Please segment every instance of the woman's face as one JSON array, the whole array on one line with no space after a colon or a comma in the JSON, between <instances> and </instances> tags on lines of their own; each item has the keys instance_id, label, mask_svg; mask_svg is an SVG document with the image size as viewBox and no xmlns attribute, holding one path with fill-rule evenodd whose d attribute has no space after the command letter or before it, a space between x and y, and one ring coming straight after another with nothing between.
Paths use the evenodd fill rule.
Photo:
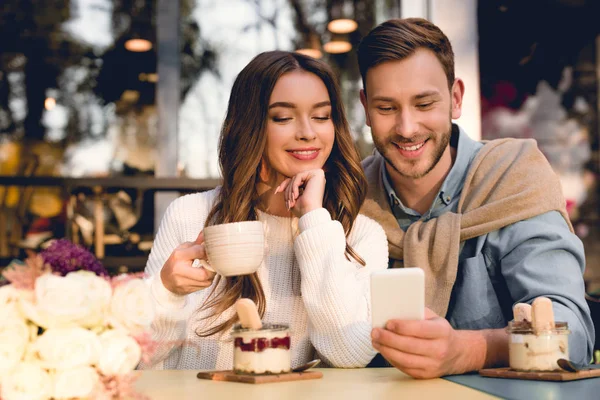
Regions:
<instances>
[{"instance_id":1,"label":"woman's face","mask_svg":"<svg viewBox=\"0 0 600 400\"><path fill-rule=\"evenodd\" d=\"M276 83L269 101L266 130L267 141L265 153L265 158L271 174L275 171L277 183L300 172L312 169L318 169L323 167L331 152L335 136L335 130L331 115L332 110L329 96L326 86L320 78L312 73L304 71L294 71L282 75Z\"/></svg>"}]
</instances>

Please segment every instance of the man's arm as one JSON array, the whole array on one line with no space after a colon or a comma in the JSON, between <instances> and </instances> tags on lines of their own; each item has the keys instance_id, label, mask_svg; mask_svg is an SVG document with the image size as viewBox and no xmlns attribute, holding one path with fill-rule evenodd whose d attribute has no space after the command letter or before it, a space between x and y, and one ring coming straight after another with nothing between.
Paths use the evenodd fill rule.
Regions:
<instances>
[{"instance_id":1,"label":"man's arm","mask_svg":"<svg viewBox=\"0 0 600 400\"><path fill-rule=\"evenodd\" d=\"M558 212L550 212L512 225L497 232L490 233L486 239L486 257L492 260L505 281L513 304L520 302L531 303L536 297L545 296L552 300L556 320L568 322L571 333L569 339L570 357L577 362L587 363L591 359L594 339L594 328L585 298L583 271L585 264L584 250L580 240L568 228L567 224ZM374 347L393 365L414 377L427 378L476 370L487 367L508 365L508 335L503 329L465 330L454 330L446 320L428 311L427 321L392 321L387 330L373 330L372 338Z\"/></svg>"},{"instance_id":2,"label":"man's arm","mask_svg":"<svg viewBox=\"0 0 600 400\"><path fill-rule=\"evenodd\" d=\"M569 230L565 221L558 212L549 212L527 220L519 222L488 235L486 245L489 257L498 261L497 270L501 273L513 303L530 303L540 295L552 299L555 320L567 322L571 333L569 337L569 351L571 359L577 362L587 363L591 360L595 334L589 308L585 299L585 290L583 278L583 271L585 267L585 255L583 246L579 238Z\"/></svg>"}]
</instances>

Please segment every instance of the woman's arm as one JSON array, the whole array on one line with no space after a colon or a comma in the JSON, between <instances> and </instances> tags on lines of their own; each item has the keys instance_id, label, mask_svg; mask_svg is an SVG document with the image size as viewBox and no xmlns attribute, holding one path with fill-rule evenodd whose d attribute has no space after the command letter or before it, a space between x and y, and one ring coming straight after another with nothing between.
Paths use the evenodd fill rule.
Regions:
<instances>
[{"instance_id":1,"label":"woman's arm","mask_svg":"<svg viewBox=\"0 0 600 400\"><path fill-rule=\"evenodd\" d=\"M303 300L310 320L309 333L311 341L319 353L334 367L365 367L377 353L373 348L371 342L370 273L376 270L386 269L388 265L388 254L387 241L384 231L375 221L361 215L356 220L352 231L348 238L348 243L367 264L363 267L354 259L347 260L345 252L346 240L342 225L337 221L332 221L327 209L321 208L303 215L299 222L300 235L296 238L294 246L302 277L301 287Z\"/></svg>"}]
</instances>

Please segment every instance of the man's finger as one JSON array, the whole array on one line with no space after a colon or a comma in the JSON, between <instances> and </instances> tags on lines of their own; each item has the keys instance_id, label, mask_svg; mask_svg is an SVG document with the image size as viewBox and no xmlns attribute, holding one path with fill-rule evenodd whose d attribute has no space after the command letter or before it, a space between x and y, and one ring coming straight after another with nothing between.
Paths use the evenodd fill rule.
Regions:
<instances>
[{"instance_id":1,"label":"man's finger","mask_svg":"<svg viewBox=\"0 0 600 400\"><path fill-rule=\"evenodd\" d=\"M440 316L430 309L426 307L425 308L424 318L427 320L430 319L440 318L438 317Z\"/></svg>"},{"instance_id":2,"label":"man's finger","mask_svg":"<svg viewBox=\"0 0 600 400\"><path fill-rule=\"evenodd\" d=\"M387 322L386 329L402 336L409 336L424 339L435 339L444 336L446 327L440 323L440 319L432 319L428 320L391 320Z\"/></svg>"},{"instance_id":3,"label":"man's finger","mask_svg":"<svg viewBox=\"0 0 600 400\"><path fill-rule=\"evenodd\" d=\"M436 350L434 341L428 339L414 338L416 337L398 335L388 330L375 328L373 332L373 340L381 345L392 348L405 353L427 356L432 355Z\"/></svg>"},{"instance_id":4,"label":"man's finger","mask_svg":"<svg viewBox=\"0 0 600 400\"><path fill-rule=\"evenodd\" d=\"M423 356L405 353L390 347L374 343L376 350L387 360L399 369L403 371L409 369L423 369L425 370L435 368L435 365L433 360Z\"/></svg>"}]
</instances>

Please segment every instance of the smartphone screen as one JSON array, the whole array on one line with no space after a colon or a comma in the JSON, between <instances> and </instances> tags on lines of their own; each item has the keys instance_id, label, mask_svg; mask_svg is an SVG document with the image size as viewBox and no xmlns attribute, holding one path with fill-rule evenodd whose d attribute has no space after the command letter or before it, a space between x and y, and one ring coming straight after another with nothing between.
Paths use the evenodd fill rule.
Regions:
<instances>
[{"instance_id":1,"label":"smartphone screen","mask_svg":"<svg viewBox=\"0 0 600 400\"><path fill-rule=\"evenodd\" d=\"M411 320L420 320L424 319L425 298L424 291L424 271L419 268L395 268L381 271L376 271L371 274L371 296L372 326L383 328L387 322L392 319Z\"/></svg>"}]
</instances>

